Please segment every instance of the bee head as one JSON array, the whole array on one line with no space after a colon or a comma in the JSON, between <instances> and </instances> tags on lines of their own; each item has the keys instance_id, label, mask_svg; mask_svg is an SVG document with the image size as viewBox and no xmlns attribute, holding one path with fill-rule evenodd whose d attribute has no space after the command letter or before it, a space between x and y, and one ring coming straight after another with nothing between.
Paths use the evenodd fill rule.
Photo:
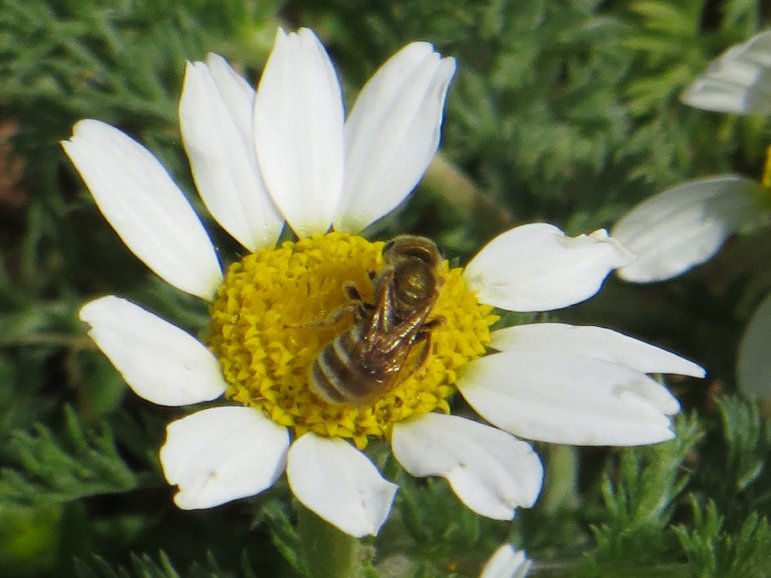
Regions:
<instances>
[{"instance_id":1,"label":"bee head","mask_svg":"<svg viewBox=\"0 0 771 578\"><path fill-rule=\"evenodd\" d=\"M416 259L433 270L438 266L442 258L440 253L434 242L424 237L409 235L401 235L392 239L385 244L383 250L383 256L386 263L390 265L394 265L401 261Z\"/></svg>"}]
</instances>

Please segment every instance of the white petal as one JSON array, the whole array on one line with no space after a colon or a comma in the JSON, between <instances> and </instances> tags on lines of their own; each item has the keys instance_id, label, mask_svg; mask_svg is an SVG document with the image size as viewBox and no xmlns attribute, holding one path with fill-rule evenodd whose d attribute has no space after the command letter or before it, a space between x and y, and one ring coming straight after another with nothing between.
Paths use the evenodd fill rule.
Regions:
<instances>
[{"instance_id":1,"label":"white petal","mask_svg":"<svg viewBox=\"0 0 771 578\"><path fill-rule=\"evenodd\" d=\"M287 474L290 487L296 498L309 509L344 532L356 537L361 537L369 534L376 535L388 516L397 486L383 479L375 466L365 455L343 440L336 438L326 438L307 432L292 444L288 455Z\"/></svg>"},{"instance_id":2,"label":"white petal","mask_svg":"<svg viewBox=\"0 0 771 578\"><path fill-rule=\"evenodd\" d=\"M235 73L221 57L209 55L208 63L188 63L180 106L180 123L183 140L198 190L209 211L226 230L245 247L251 251L274 243L282 226L282 219L265 189L258 166L254 146L252 119L254 92L242 78Z\"/></svg>"},{"instance_id":3,"label":"white petal","mask_svg":"<svg viewBox=\"0 0 771 578\"><path fill-rule=\"evenodd\" d=\"M558 323L540 323L536 324L513 326L493 332L491 347L500 351L551 351L557 353L561 352L601 359L646 373L669 373L703 377L705 373L703 369L694 363L665 350L609 329L591 326L575 326Z\"/></svg>"},{"instance_id":4,"label":"white petal","mask_svg":"<svg viewBox=\"0 0 771 578\"><path fill-rule=\"evenodd\" d=\"M120 372L133 391L141 397L156 404L168 406L178 406L212 400L222 395L227 387L215 357L203 344L183 330L130 302L114 296L108 296L90 302L80 309L80 318L91 326L89 333L98 346Z\"/></svg>"},{"instance_id":5,"label":"white petal","mask_svg":"<svg viewBox=\"0 0 771 578\"><path fill-rule=\"evenodd\" d=\"M698 108L714 111L764 115L771 114L771 31L767 31L755 36L743 44L735 45L710 64L709 68L696 79L684 92L681 98L685 103Z\"/></svg>"},{"instance_id":6,"label":"white petal","mask_svg":"<svg viewBox=\"0 0 771 578\"><path fill-rule=\"evenodd\" d=\"M420 477L438 475L446 478L457 495L468 507L477 513L491 518L504 520L513 519L516 507L529 507L533 505L541 489L543 470L540 460L528 444L503 431L460 417L434 413L430 413L411 420L394 424L392 446L395 457L410 474Z\"/></svg>"},{"instance_id":7,"label":"white petal","mask_svg":"<svg viewBox=\"0 0 771 578\"><path fill-rule=\"evenodd\" d=\"M516 551L509 544L505 544L497 549L487 562L482 570L479 578L523 578L526 576L531 564L526 558L524 551Z\"/></svg>"},{"instance_id":8,"label":"white petal","mask_svg":"<svg viewBox=\"0 0 771 578\"><path fill-rule=\"evenodd\" d=\"M339 203L343 178L343 109L340 88L334 69L324 48L313 33L306 28L287 35L280 29L273 50L266 65L257 91L254 114L254 130L258 162L269 191L275 203L296 233L301 237L326 232L331 224Z\"/></svg>"},{"instance_id":9,"label":"white petal","mask_svg":"<svg viewBox=\"0 0 771 578\"><path fill-rule=\"evenodd\" d=\"M199 509L213 507L237 499L254 495L272 486L284 470L289 439L287 429L266 418L254 408L231 406L203 410L173 422L167 426L167 439L160 452L160 458L167 482L180 488L174 502L182 509Z\"/></svg>"},{"instance_id":10,"label":"white petal","mask_svg":"<svg viewBox=\"0 0 771 578\"><path fill-rule=\"evenodd\" d=\"M671 439L673 435L668 415L678 412L679 404L664 387L638 371L589 357L538 351L512 351L485 356L468 364L458 383L461 393L477 412L493 424L518 436L541 441L577 445L639 445Z\"/></svg>"},{"instance_id":11,"label":"white petal","mask_svg":"<svg viewBox=\"0 0 771 578\"><path fill-rule=\"evenodd\" d=\"M656 194L633 208L619 220L612 230L612 235L638 256L634 262L618 271L619 276L629 281L640 282L658 281L674 277L707 260L716 253L728 235L739 227L752 219L755 212L753 200L761 186L756 182L739 176L723 176L691 181Z\"/></svg>"},{"instance_id":12,"label":"white petal","mask_svg":"<svg viewBox=\"0 0 771 578\"><path fill-rule=\"evenodd\" d=\"M62 142L63 147L86 183L102 213L130 250L158 275L177 288L209 300L222 279L220 267L208 236L187 200L158 161L149 151L117 129L99 121L83 119L74 126L72 139Z\"/></svg>"},{"instance_id":13,"label":"white petal","mask_svg":"<svg viewBox=\"0 0 771 578\"><path fill-rule=\"evenodd\" d=\"M234 70L223 57L213 53L208 53L206 59L205 68L215 82L219 94L227 107L242 138L247 139L253 149L253 111L255 92L249 82Z\"/></svg>"},{"instance_id":14,"label":"white petal","mask_svg":"<svg viewBox=\"0 0 771 578\"><path fill-rule=\"evenodd\" d=\"M610 270L628 264L633 257L618 241L608 237L604 230L597 231L588 236L566 237L562 231L552 225L536 223L514 228L493 239L475 256L465 269L464 278L472 289L477 291L480 302L515 311L543 311L565 307L587 299L596 293Z\"/></svg>"},{"instance_id":15,"label":"white petal","mask_svg":"<svg viewBox=\"0 0 771 578\"><path fill-rule=\"evenodd\" d=\"M737 364L737 377L740 390L750 398L771 398L771 293L765 299L757 309L750 320L740 341Z\"/></svg>"},{"instance_id":16,"label":"white petal","mask_svg":"<svg viewBox=\"0 0 771 578\"><path fill-rule=\"evenodd\" d=\"M455 61L451 58L442 59L427 42L417 42L408 45L388 60L364 86L345 124L345 176L342 202L335 224L335 229L357 232L398 206L418 183L435 154L439 143L443 108L449 82L455 70Z\"/></svg>"}]
</instances>

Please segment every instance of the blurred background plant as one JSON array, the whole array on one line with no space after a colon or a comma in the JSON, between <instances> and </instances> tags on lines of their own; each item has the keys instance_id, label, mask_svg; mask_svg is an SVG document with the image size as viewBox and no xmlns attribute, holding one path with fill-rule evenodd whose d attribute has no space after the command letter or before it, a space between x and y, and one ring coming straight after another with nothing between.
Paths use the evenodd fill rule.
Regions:
<instances>
[{"instance_id":1,"label":"blurred background plant","mask_svg":"<svg viewBox=\"0 0 771 578\"><path fill-rule=\"evenodd\" d=\"M179 137L176 110L185 60L200 60L209 50L223 55L256 80L278 27L313 27L331 52L348 94L353 94L378 65L407 41L424 39L458 60L459 70L450 89L441 155L415 196L372 232L381 238L409 231L435 237L448 257L464 260L495 234L515 224L544 220L576 234L611 225L629 208L650 195L686 181L715 174L737 173L758 181L771 135L769 118L710 113L683 106L678 95L723 50L769 25L771 10L763 0L607 1L478 1L229 0L0 0L0 477L0 576L82 577L320 576L297 533L288 490L280 485L265 494L205 512L176 510L156 459L168 413L127 394L121 378L87 338L76 311L89 298L110 292L130 297L191 330L203 327L204 305L174 291L145 270L104 222L58 145L78 118L96 118L121 127L151 148L188 192L194 191ZM702 363L709 370L706 383L683 379L669 384L685 405L675 441L644 449L542 449L548 478L538 505L506 523L480 519L457 503L443 480L415 481L388 460L385 473L401 485L392 517L377 538L362 542L361 576L473 576L502 541L527 550L537 576L766 576L771 563L771 477L768 472L771 443L767 416L757 404L736 397L735 365L738 344L750 317L770 289L771 232L764 228L730 240L713 260L666 283L635 285L611 278L597 298L551 318L607 326L645 339ZM219 247L235 248L225 235L210 226Z\"/></svg>"}]
</instances>

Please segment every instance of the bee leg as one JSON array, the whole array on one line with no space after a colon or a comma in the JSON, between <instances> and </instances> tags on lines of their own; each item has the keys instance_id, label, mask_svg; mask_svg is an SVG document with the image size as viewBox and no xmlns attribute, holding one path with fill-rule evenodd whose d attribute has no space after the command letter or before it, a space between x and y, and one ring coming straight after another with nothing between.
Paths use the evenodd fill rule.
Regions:
<instances>
[{"instance_id":1,"label":"bee leg","mask_svg":"<svg viewBox=\"0 0 771 578\"><path fill-rule=\"evenodd\" d=\"M432 330L445 324L446 322L445 317L437 317L425 323L420 331L416 333L412 343L414 345L420 343L422 346L418 358L414 360L414 365L413 372L418 371L425 363L431 350Z\"/></svg>"},{"instance_id":2,"label":"bee leg","mask_svg":"<svg viewBox=\"0 0 771 578\"><path fill-rule=\"evenodd\" d=\"M427 332L442 326L446 323L446 319L440 316L426 322L423 326L420 333Z\"/></svg>"},{"instance_id":3,"label":"bee leg","mask_svg":"<svg viewBox=\"0 0 771 578\"><path fill-rule=\"evenodd\" d=\"M343 289L350 302L347 306L351 306L354 304L358 307L358 311L354 311L358 321L369 316L375 308L375 306L366 302L353 281L345 282Z\"/></svg>"},{"instance_id":4,"label":"bee leg","mask_svg":"<svg viewBox=\"0 0 771 578\"><path fill-rule=\"evenodd\" d=\"M350 301L354 301L364 303L364 300L356 285L353 281L347 281L343 286L343 291L346 296Z\"/></svg>"},{"instance_id":5,"label":"bee leg","mask_svg":"<svg viewBox=\"0 0 771 578\"><path fill-rule=\"evenodd\" d=\"M430 331L422 331L416 334L413 344L421 344L420 351L416 359L412 362L413 367L411 373L419 371L425 363L431 350L431 343L432 337Z\"/></svg>"}]
</instances>

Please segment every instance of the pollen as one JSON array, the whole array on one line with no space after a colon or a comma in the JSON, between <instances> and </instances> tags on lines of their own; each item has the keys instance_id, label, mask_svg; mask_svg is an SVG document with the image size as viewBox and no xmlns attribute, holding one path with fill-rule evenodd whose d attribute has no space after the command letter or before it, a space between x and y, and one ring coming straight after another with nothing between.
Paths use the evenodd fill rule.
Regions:
<instances>
[{"instance_id":1,"label":"pollen","mask_svg":"<svg viewBox=\"0 0 771 578\"><path fill-rule=\"evenodd\" d=\"M440 267L441 283L438 296L429 319L442 318L431 330L430 351L420 356L411 354L394 387L366 406L327 403L313 394L308 382L309 369L323 348L356 322L354 315L345 313L345 306L351 302L345 288L353 284L365 302L372 303L374 296L373 278L383 267L382 244L344 233L332 232L256 251L230 266L210 308L211 318L208 344L217 357L229 387L225 395L235 402L261 410L270 419L293 430L298 435L311 431L323 436L349 438L360 448L366 447L369 437L387 437L393 424L415 414L437 411L449 413L448 398L454 394L457 369L485 353L490 341L489 327L498 319L489 306L479 304L474 293L465 286L460 268L450 268L445 260ZM414 362L415 357L426 357L420 362Z\"/></svg>"}]
</instances>

